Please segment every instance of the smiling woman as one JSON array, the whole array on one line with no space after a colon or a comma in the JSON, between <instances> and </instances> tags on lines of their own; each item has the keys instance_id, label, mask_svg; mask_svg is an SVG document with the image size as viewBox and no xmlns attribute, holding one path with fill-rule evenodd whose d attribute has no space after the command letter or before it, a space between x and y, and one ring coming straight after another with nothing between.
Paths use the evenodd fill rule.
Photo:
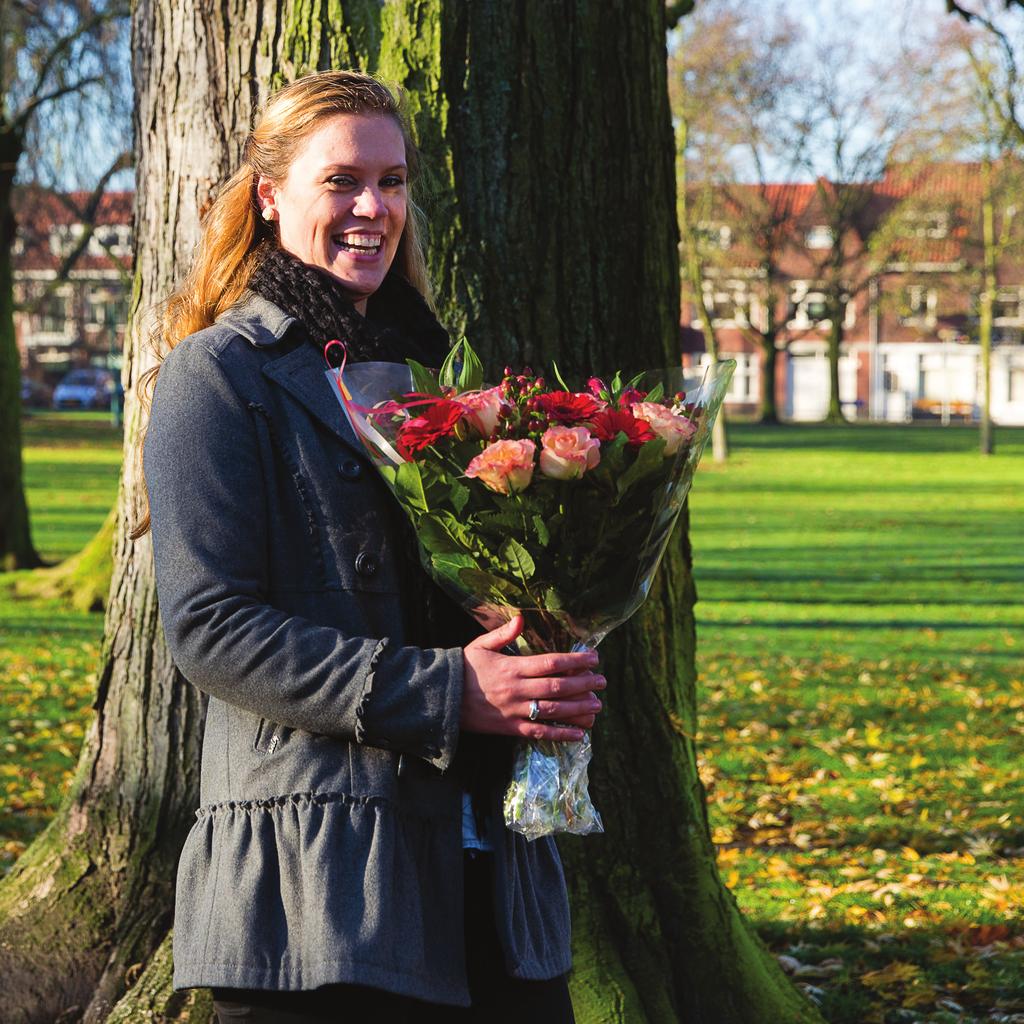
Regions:
<instances>
[{"instance_id":1,"label":"smiling woman","mask_svg":"<svg viewBox=\"0 0 1024 1024\"><path fill-rule=\"evenodd\" d=\"M395 257L406 222L408 168L405 161L406 144L400 125L385 115L340 114L325 121L307 140L293 159L282 182L260 175L257 190L264 220L279 223L279 245L307 264L321 268L339 280L353 297L356 310L365 315L367 298L380 287Z\"/></svg>"},{"instance_id":2,"label":"smiling woman","mask_svg":"<svg viewBox=\"0 0 1024 1024\"><path fill-rule=\"evenodd\" d=\"M573 1020L565 977L570 964L567 896L558 854L550 836L531 843L503 828L500 799L509 775L512 737L577 741L593 723L603 682L592 651L521 658L501 653L522 629L521 617L485 635L423 575L398 511L345 422L325 373L325 343L343 339L350 360L417 361L439 366L449 339L431 311L410 196L417 156L393 95L373 77L329 71L302 79L272 97L246 142L244 163L219 194L204 220L198 256L182 288L167 301L160 340L168 351L157 376L144 452L161 618L171 657L186 678L208 694L199 808L179 861L174 929L174 987L212 987L219 1019L296 1024L375 1014L389 1021L528 1019L559 1024Z\"/></svg>"}]
</instances>

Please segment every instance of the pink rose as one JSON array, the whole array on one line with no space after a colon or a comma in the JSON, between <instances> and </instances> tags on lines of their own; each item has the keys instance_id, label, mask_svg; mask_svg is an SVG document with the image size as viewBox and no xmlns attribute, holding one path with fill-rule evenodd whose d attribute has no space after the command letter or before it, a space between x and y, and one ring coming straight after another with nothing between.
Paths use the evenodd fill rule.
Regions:
<instances>
[{"instance_id":1,"label":"pink rose","mask_svg":"<svg viewBox=\"0 0 1024 1024\"><path fill-rule=\"evenodd\" d=\"M600 441L592 436L587 428L582 427L572 428L556 425L547 429L542 436L541 441L542 447L539 459L541 472L550 478L567 480L580 478L586 470L594 468L600 461Z\"/></svg>"},{"instance_id":2,"label":"pink rose","mask_svg":"<svg viewBox=\"0 0 1024 1024\"><path fill-rule=\"evenodd\" d=\"M534 469L534 456L536 445L531 440L499 440L491 443L477 456L470 461L465 473L467 477L479 478L490 490L506 495L523 490L530 484Z\"/></svg>"},{"instance_id":3,"label":"pink rose","mask_svg":"<svg viewBox=\"0 0 1024 1024\"><path fill-rule=\"evenodd\" d=\"M686 417L675 414L659 403L639 402L632 405L633 416L647 422L655 433L666 441L665 456L674 455L682 443L688 443L696 431L695 425Z\"/></svg>"},{"instance_id":4,"label":"pink rose","mask_svg":"<svg viewBox=\"0 0 1024 1024\"><path fill-rule=\"evenodd\" d=\"M465 421L478 436L488 438L494 435L503 412L510 410L510 405L502 396L502 387L498 386L484 390L460 394L456 399L466 412Z\"/></svg>"}]
</instances>

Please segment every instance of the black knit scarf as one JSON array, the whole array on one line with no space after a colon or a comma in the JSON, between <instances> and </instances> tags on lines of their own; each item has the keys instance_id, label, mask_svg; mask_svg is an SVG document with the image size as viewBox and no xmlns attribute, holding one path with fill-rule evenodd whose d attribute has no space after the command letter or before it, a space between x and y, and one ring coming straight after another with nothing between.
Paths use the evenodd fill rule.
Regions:
<instances>
[{"instance_id":1,"label":"black knit scarf","mask_svg":"<svg viewBox=\"0 0 1024 1024\"><path fill-rule=\"evenodd\" d=\"M330 340L338 339L346 344L349 360L403 362L407 358L413 358L427 366L439 367L447 354L449 345L448 334L433 315L422 295L393 269L369 299L365 317L356 311L351 296L337 279L324 271L303 262L279 247L268 247L249 283L250 288L301 323L307 340L320 349Z\"/></svg>"}]
</instances>

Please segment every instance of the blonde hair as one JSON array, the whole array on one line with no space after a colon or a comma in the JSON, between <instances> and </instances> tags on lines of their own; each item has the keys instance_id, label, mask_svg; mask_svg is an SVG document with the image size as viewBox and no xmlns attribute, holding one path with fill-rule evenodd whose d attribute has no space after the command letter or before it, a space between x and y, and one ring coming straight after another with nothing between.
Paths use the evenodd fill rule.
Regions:
<instances>
[{"instance_id":1,"label":"blonde hair","mask_svg":"<svg viewBox=\"0 0 1024 1024\"><path fill-rule=\"evenodd\" d=\"M268 99L245 142L242 164L221 188L202 219L201 235L194 260L182 285L163 304L157 317L155 342L161 359L183 339L210 325L241 298L266 248L276 245L277 225L263 220L256 192L259 177L281 182L303 143L323 120L341 114L364 114L391 117L401 130L405 145L409 187L409 212L392 267L430 301L431 297L422 245L421 215L412 198L412 184L418 171L418 154L398 97L384 84L370 75L355 71L333 70L307 75L280 89ZM160 365L144 373L139 383L140 400L147 407ZM149 510L144 507L132 532L133 540L149 530ZM139 461L146 431L141 430L138 443ZM144 489L140 501L147 505Z\"/></svg>"}]
</instances>

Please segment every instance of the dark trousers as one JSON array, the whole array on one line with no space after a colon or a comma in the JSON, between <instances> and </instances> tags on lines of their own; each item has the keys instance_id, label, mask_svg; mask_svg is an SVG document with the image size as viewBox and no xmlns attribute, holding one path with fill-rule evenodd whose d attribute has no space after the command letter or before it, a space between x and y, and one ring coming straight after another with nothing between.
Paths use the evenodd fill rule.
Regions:
<instances>
[{"instance_id":1,"label":"dark trousers","mask_svg":"<svg viewBox=\"0 0 1024 1024\"><path fill-rule=\"evenodd\" d=\"M510 978L506 973L494 920L491 891L492 856L465 854L465 936L467 968L472 1004L469 1008L434 1004L359 985L332 985L306 992L279 992L231 989L212 990L219 1024L243 1021L249 1024L346 1024L369 1019L392 1024L446 1024L452 1022L487 1024L573 1024L574 1017L565 976L546 981L526 981Z\"/></svg>"}]
</instances>

